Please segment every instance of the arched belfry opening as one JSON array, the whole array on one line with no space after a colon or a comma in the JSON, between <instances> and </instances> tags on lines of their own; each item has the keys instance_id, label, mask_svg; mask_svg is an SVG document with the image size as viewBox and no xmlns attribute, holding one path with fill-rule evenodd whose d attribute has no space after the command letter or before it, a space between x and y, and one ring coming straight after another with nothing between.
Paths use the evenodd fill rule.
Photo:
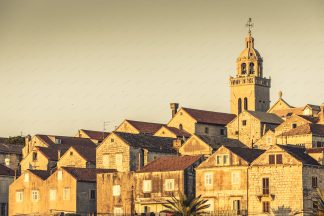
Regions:
<instances>
[{"instance_id":1,"label":"arched belfry opening","mask_svg":"<svg viewBox=\"0 0 324 216\"><path fill-rule=\"evenodd\" d=\"M246 63L242 63L241 66L241 72L242 74L246 74Z\"/></svg>"},{"instance_id":2,"label":"arched belfry opening","mask_svg":"<svg viewBox=\"0 0 324 216\"><path fill-rule=\"evenodd\" d=\"M249 66L249 74L254 74L254 63L251 62Z\"/></svg>"}]
</instances>

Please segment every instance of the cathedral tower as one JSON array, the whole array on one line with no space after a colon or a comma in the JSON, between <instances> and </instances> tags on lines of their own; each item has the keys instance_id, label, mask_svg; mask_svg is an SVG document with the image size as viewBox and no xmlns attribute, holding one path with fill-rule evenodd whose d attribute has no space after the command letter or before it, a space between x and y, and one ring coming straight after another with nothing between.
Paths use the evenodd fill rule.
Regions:
<instances>
[{"instance_id":1,"label":"cathedral tower","mask_svg":"<svg viewBox=\"0 0 324 216\"><path fill-rule=\"evenodd\" d=\"M247 24L248 29L249 29L247 37L245 39L245 48L240 54L236 62L236 77L230 77L231 101L231 112L234 114L240 114L243 110L260 111L266 112L270 106L270 88L271 80L263 77L263 60L260 54L254 47L254 39L251 33L251 28L253 25L250 18Z\"/></svg>"}]
</instances>

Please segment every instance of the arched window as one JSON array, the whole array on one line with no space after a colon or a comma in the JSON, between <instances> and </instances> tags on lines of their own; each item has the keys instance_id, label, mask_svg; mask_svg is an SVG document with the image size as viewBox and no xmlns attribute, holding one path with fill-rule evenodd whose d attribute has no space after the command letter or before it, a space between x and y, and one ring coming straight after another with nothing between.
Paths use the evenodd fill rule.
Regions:
<instances>
[{"instance_id":1,"label":"arched window","mask_svg":"<svg viewBox=\"0 0 324 216\"><path fill-rule=\"evenodd\" d=\"M179 124L179 129L182 130L183 130L183 125L181 124Z\"/></svg>"},{"instance_id":2,"label":"arched window","mask_svg":"<svg viewBox=\"0 0 324 216\"><path fill-rule=\"evenodd\" d=\"M239 115L242 111L242 101L240 97L238 100L238 113Z\"/></svg>"},{"instance_id":3,"label":"arched window","mask_svg":"<svg viewBox=\"0 0 324 216\"><path fill-rule=\"evenodd\" d=\"M254 74L254 63L250 63L249 72L250 74Z\"/></svg>"},{"instance_id":4,"label":"arched window","mask_svg":"<svg viewBox=\"0 0 324 216\"><path fill-rule=\"evenodd\" d=\"M241 72L242 74L246 74L246 65L247 64L243 63L241 65Z\"/></svg>"},{"instance_id":5,"label":"arched window","mask_svg":"<svg viewBox=\"0 0 324 216\"><path fill-rule=\"evenodd\" d=\"M248 110L248 100L246 96L244 99L244 110Z\"/></svg>"}]
</instances>

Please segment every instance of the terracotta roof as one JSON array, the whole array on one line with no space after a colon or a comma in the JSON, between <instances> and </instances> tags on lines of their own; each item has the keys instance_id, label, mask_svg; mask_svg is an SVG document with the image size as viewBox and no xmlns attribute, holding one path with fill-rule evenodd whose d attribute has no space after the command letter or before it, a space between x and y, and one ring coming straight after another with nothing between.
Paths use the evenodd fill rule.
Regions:
<instances>
[{"instance_id":1,"label":"terracotta roof","mask_svg":"<svg viewBox=\"0 0 324 216\"><path fill-rule=\"evenodd\" d=\"M246 112L250 113L253 116L258 119L263 123L276 124L278 125L282 123L283 121L279 116L273 113L269 113L257 111L251 111L247 110Z\"/></svg>"},{"instance_id":2,"label":"terracotta roof","mask_svg":"<svg viewBox=\"0 0 324 216\"><path fill-rule=\"evenodd\" d=\"M107 173L116 172L116 170L114 169L105 169L87 168L82 168L66 167L62 167L64 170L74 177L77 181L84 182L96 182L97 173Z\"/></svg>"},{"instance_id":3,"label":"terracotta roof","mask_svg":"<svg viewBox=\"0 0 324 216\"><path fill-rule=\"evenodd\" d=\"M304 164L311 165L320 165L316 160L306 153L306 149L305 148L288 145L277 145L280 147L292 156L296 158L298 160Z\"/></svg>"},{"instance_id":4,"label":"terracotta roof","mask_svg":"<svg viewBox=\"0 0 324 216\"><path fill-rule=\"evenodd\" d=\"M198 156L168 156L160 157L153 161L149 163L145 166L139 171L137 172L158 172L171 171L184 170L192 165L199 160L203 160L201 155L196 155Z\"/></svg>"},{"instance_id":5,"label":"terracotta roof","mask_svg":"<svg viewBox=\"0 0 324 216\"><path fill-rule=\"evenodd\" d=\"M199 123L211 124L220 125L226 125L236 117L236 115L232 114L224 113L209 111L195 109L187 108L181 108L185 111Z\"/></svg>"},{"instance_id":6,"label":"terracotta roof","mask_svg":"<svg viewBox=\"0 0 324 216\"><path fill-rule=\"evenodd\" d=\"M39 177L43 180L45 180L52 174L48 171L40 170L27 170L29 171L35 175Z\"/></svg>"},{"instance_id":7,"label":"terracotta roof","mask_svg":"<svg viewBox=\"0 0 324 216\"><path fill-rule=\"evenodd\" d=\"M171 138L161 137L148 135L144 134L136 134L120 132L113 132L116 134L127 143L131 146L138 148L142 148L154 152L172 153L176 153L176 152L173 148L173 141L177 139Z\"/></svg>"},{"instance_id":8,"label":"terracotta roof","mask_svg":"<svg viewBox=\"0 0 324 216\"><path fill-rule=\"evenodd\" d=\"M281 137L282 136L291 136L298 135L311 134L315 135L324 136L324 125L318 124L302 124L304 125L297 126L297 127L290 130L286 132L282 133Z\"/></svg>"},{"instance_id":9,"label":"terracotta roof","mask_svg":"<svg viewBox=\"0 0 324 216\"><path fill-rule=\"evenodd\" d=\"M251 163L262 154L266 151L265 150L257 149L246 148L238 147L237 147L223 146L228 149L232 152L240 157L249 163Z\"/></svg>"},{"instance_id":10,"label":"terracotta roof","mask_svg":"<svg viewBox=\"0 0 324 216\"><path fill-rule=\"evenodd\" d=\"M110 133L107 132L97 131L90 130L80 129L89 137L91 138L89 139L93 139L101 141L105 139Z\"/></svg>"},{"instance_id":11,"label":"terracotta roof","mask_svg":"<svg viewBox=\"0 0 324 216\"><path fill-rule=\"evenodd\" d=\"M4 165L0 164L0 176L15 176L15 174L14 170L13 170L9 168Z\"/></svg>"},{"instance_id":12,"label":"terracotta roof","mask_svg":"<svg viewBox=\"0 0 324 216\"><path fill-rule=\"evenodd\" d=\"M65 136L61 136L43 135L35 135L38 137L42 140L48 145L62 145L62 144L71 146L81 144L93 144L95 143L90 140L92 139L87 138L71 137ZM57 144L52 140L57 139L61 140L61 144Z\"/></svg>"},{"instance_id":13,"label":"terracotta roof","mask_svg":"<svg viewBox=\"0 0 324 216\"><path fill-rule=\"evenodd\" d=\"M13 154L22 155L22 151L23 145L17 144L12 144L0 143L0 153L7 154Z\"/></svg>"},{"instance_id":14,"label":"terracotta roof","mask_svg":"<svg viewBox=\"0 0 324 216\"><path fill-rule=\"evenodd\" d=\"M187 138L191 136L191 134L183 130L178 129L178 128L166 126L163 126L166 128L176 135L178 137L185 137Z\"/></svg>"},{"instance_id":15,"label":"terracotta roof","mask_svg":"<svg viewBox=\"0 0 324 216\"><path fill-rule=\"evenodd\" d=\"M78 145L71 147L74 148L85 160L89 162L96 163L96 146L87 146L81 145Z\"/></svg>"},{"instance_id":16,"label":"terracotta roof","mask_svg":"<svg viewBox=\"0 0 324 216\"><path fill-rule=\"evenodd\" d=\"M134 127L141 133L148 134L152 134L152 135L158 131L164 124L148 122L144 122L131 120L125 120L129 123Z\"/></svg>"},{"instance_id":17,"label":"terracotta roof","mask_svg":"<svg viewBox=\"0 0 324 216\"><path fill-rule=\"evenodd\" d=\"M321 110L320 106L311 104L305 104L307 105L303 108L306 109L304 108L309 107L313 110L320 111Z\"/></svg>"},{"instance_id":18,"label":"terracotta roof","mask_svg":"<svg viewBox=\"0 0 324 216\"><path fill-rule=\"evenodd\" d=\"M306 152L309 153L324 153L324 147L317 147L319 148L314 148L306 149Z\"/></svg>"}]
</instances>

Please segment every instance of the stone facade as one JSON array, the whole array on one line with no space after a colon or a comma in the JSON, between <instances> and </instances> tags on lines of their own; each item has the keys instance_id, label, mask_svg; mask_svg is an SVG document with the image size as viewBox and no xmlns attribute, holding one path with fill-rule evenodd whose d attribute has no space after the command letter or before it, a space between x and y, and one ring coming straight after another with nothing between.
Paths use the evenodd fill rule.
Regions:
<instances>
[{"instance_id":1,"label":"stone facade","mask_svg":"<svg viewBox=\"0 0 324 216\"><path fill-rule=\"evenodd\" d=\"M29 169L46 170L50 170L56 166L57 160L55 161L51 160L45 155L36 147L34 147L34 149L28 153L25 158L21 161L20 166L21 164L21 171L23 172Z\"/></svg>"},{"instance_id":2,"label":"stone facade","mask_svg":"<svg viewBox=\"0 0 324 216\"><path fill-rule=\"evenodd\" d=\"M76 149L72 147L68 149L59 160L57 163L57 168L66 167L70 167L87 168L96 168L95 161L89 161L80 154Z\"/></svg>"}]
</instances>

